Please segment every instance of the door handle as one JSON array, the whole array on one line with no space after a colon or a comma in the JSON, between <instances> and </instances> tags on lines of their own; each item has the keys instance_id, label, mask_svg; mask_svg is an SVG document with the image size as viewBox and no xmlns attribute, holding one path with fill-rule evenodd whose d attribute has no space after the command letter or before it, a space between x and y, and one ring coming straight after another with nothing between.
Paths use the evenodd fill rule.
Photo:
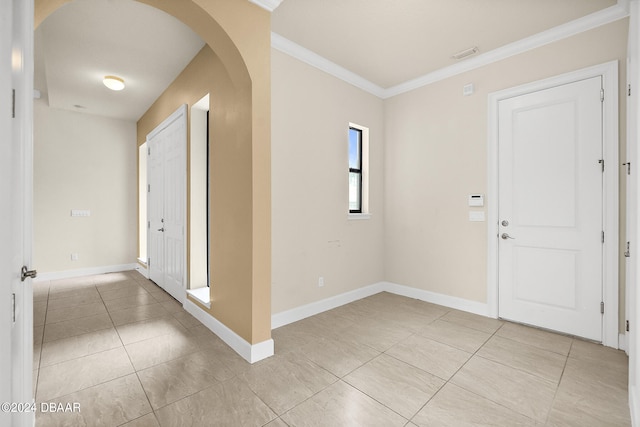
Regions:
<instances>
[{"instance_id":1,"label":"door handle","mask_svg":"<svg viewBox=\"0 0 640 427\"><path fill-rule=\"evenodd\" d=\"M502 233L501 237L503 240L512 239L516 239L510 236L506 233Z\"/></svg>"},{"instance_id":2,"label":"door handle","mask_svg":"<svg viewBox=\"0 0 640 427\"><path fill-rule=\"evenodd\" d=\"M23 266L21 270L21 281L23 282L28 278L32 278L32 279L36 278L37 274L37 272L34 268L34 270L30 270L25 266Z\"/></svg>"},{"instance_id":3,"label":"door handle","mask_svg":"<svg viewBox=\"0 0 640 427\"><path fill-rule=\"evenodd\" d=\"M161 228L156 231L164 232L165 231L164 227Z\"/></svg>"}]
</instances>

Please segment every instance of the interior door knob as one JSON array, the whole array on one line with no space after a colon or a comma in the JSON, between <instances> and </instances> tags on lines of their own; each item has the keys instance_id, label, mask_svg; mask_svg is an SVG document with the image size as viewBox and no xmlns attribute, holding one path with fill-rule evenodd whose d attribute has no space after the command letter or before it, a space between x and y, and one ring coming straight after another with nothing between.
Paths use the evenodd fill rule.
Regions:
<instances>
[{"instance_id":1,"label":"interior door knob","mask_svg":"<svg viewBox=\"0 0 640 427\"><path fill-rule=\"evenodd\" d=\"M506 233L502 233L501 237L503 240L512 239L516 239L510 236Z\"/></svg>"},{"instance_id":2,"label":"interior door knob","mask_svg":"<svg viewBox=\"0 0 640 427\"><path fill-rule=\"evenodd\" d=\"M33 279L37 277L37 272L34 268L34 270L29 270L27 266L23 266L21 270L21 281L24 282L27 278L31 278Z\"/></svg>"}]
</instances>

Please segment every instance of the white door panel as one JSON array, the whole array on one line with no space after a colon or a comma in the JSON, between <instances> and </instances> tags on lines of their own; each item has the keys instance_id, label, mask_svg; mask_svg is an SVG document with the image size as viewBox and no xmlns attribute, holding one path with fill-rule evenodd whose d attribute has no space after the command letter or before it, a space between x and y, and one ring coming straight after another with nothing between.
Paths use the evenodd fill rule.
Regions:
<instances>
[{"instance_id":1,"label":"white door panel","mask_svg":"<svg viewBox=\"0 0 640 427\"><path fill-rule=\"evenodd\" d=\"M185 294L185 251L186 201L186 106L183 106L156 128L147 138L150 151L148 167L150 189L148 198L149 238L148 250L150 263L149 268L150 278L180 302L184 302Z\"/></svg>"},{"instance_id":2,"label":"white door panel","mask_svg":"<svg viewBox=\"0 0 640 427\"><path fill-rule=\"evenodd\" d=\"M161 196L164 192L163 159L164 144L162 142L161 136L147 140L148 154L147 168L148 196L147 210L148 224L148 238L149 278L160 286L162 286L164 275L164 238L162 230L163 226L163 199Z\"/></svg>"},{"instance_id":3,"label":"white door panel","mask_svg":"<svg viewBox=\"0 0 640 427\"><path fill-rule=\"evenodd\" d=\"M535 325L600 341L602 337L602 317L600 311L602 296L602 198L602 128L601 77L597 77L499 101L499 234L507 233L508 237L499 239L499 315L504 318Z\"/></svg>"},{"instance_id":4,"label":"white door panel","mask_svg":"<svg viewBox=\"0 0 640 427\"><path fill-rule=\"evenodd\" d=\"M172 295L179 294L184 295L184 245L186 170L186 141L182 142L186 136L186 120L177 120L166 130L168 144L166 145L164 166L165 176L165 226L166 264L167 268L165 282L167 289Z\"/></svg>"},{"instance_id":5,"label":"white door panel","mask_svg":"<svg viewBox=\"0 0 640 427\"><path fill-rule=\"evenodd\" d=\"M32 172L33 80L33 1L29 0L2 1L0 8L0 133L2 140L0 148L0 238L0 338L3 344L0 353L0 402L34 403L32 378L33 372L33 299L31 278L21 281L21 267L26 266L31 268L32 230ZM0 412L0 426L34 426L35 415L33 411Z\"/></svg>"}]
</instances>

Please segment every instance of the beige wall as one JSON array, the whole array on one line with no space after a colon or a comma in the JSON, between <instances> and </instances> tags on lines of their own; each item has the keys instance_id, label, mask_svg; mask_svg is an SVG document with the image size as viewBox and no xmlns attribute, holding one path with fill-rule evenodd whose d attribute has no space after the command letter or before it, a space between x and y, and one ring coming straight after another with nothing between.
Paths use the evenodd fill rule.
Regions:
<instances>
[{"instance_id":1,"label":"beige wall","mask_svg":"<svg viewBox=\"0 0 640 427\"><path fill-rule=\"evenodd\" d=\"M142 143L151 131L182 104L188 104L191 117L191 106L199 101L206 94L210 93L211 117L210 125L211 147L210 159L211 171L211 251L210 255L212 308L201 307L245 339L250 340L251 334L251 275L251 173L240 174L236 172L250 170L250 146L239 139L247 135L236 134L233 124L247 113L237 101L233 99L234 91L228 75L220 60L209 47L205 46L169 87L138 121L138 144ZM240 111L237 117L230 113Z\"/></svg>"},{"instance_id":2,"label":"beige wall","mask_svg":"<svg viewBox=\"0 0 640 427\"><path fill-rule=\"evenodd\" d=\"M106 118L48 107L45 100L35 100L34 105L34 263L42 273L135 263L137 255L137 199L136 128L133 122ZM70 217L71 209L87 209L91 211L91 217ZM71 261L71 253L78 253L78 261Z\"/></svg>"},{"instance_id":3,"label":"beige wall","mask_svg":"<svg viewBox=\"0 0 640 427\"><path fill-rule=\"evenodd\" d=\"M467 194L487 192L487 96L492 92L613 60L619 60L620 104L620 158L625 159L625 83L627 20L625 19L584 33L389 99L385 103L386 148L385 153L385 243L386 279L404 285L484 303L487 297L486 267L487 259L487 222L468 222ZM472 96L462 97L462 86L472 82L477 90ZM624 179L621 179L621 196L624 197ZM621 269L621 283L624 283L624 269Z\"/></svg>"},{"instance_id":4,"label":"beige wall","mask_svg":"<svg viewBox=\"0 0 640 427\"><path fill-rule=\"evenodd\" d=\"M273 263L272 286L272 310L274 314L384 280L383 237L384 216L383 207L383 169L384 113L382 100L278 51L272 49L272 243ZM371 220L348 220L348 132L349 122L370 128L370 204ZM319 276L324 277L325 287L318 287Z\"/></svg>"}]
</instances>

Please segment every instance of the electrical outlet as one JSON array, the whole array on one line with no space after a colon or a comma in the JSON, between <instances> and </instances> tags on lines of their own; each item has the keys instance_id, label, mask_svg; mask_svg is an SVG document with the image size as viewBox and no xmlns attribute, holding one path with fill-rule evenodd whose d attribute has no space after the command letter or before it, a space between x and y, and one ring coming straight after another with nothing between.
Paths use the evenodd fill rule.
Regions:
<instances>
[{"instance_id":1,"label":"electrical outlet","mask_svg":"<svg viewBox=\"0 0 640 427\"><path fill-rule=\"evenodd\" d=\"M324 285L324 279L321 275L321 277L319 277L318 282L318 287L323 287Z\"/></svg>"},{"instance_id":2,"label":"electrical outlet","mask_svg":"<svg viewBox=\"0 0 640 427\"><path fill-rule=\"evenodd\" d=\"M72 253L71 255L71 259L72 261L76 261L80 258L79 257L78 253Z\"/></svg>"}]
</instances>

